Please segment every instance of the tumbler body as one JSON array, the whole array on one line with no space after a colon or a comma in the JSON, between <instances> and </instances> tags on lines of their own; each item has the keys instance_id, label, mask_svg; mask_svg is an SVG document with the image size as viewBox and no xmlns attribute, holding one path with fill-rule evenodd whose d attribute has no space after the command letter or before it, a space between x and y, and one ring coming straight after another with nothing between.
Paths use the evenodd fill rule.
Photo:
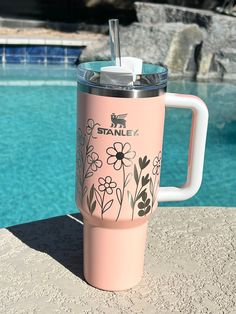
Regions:
<instances>
[{"instance_id":1,"label":"tumbler body","mask_svg":"<svg viewBox=\"0 0 236 314\"><path fill-rule=\"evenodd\" d=\"M157 206L157 196L160 178L160 173L165 110L164 94L155 97L139 98L130 98L110 97L91 94L78 90L77 119L77 165L76 200L84 219L84 272L85 278L91 285L106 290L123 290L131 287L138 283L142 277L147 225L148 219Z\"/></svg>"}]
</instances>

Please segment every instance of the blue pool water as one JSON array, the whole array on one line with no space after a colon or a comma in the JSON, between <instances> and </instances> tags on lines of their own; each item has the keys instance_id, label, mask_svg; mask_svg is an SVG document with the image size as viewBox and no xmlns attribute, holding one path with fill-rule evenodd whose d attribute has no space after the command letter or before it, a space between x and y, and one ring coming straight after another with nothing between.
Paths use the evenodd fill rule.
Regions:
<instances>
[{"instance_id":1,"label":"blue pool water","mask_svg":"<svg viewBox=\"0 0 236 314\"><path fill-rule=\"evenodd\" d=\"M0 227L13 225L21 223L78 211L75 206L74 197L75 155L75 121L76 101L75 68L18 66L9 66L0 69ZM236 90L234 84L224 83L196 83L188 81L170 81L168 88L169 92L188 93L197 95L204 99L208 105L210 115L203 183L199 193L190 200L182 202L159 204L176 206L185 205L236 206ZM184 183L186 175L187 155L191 114L188 110L168 109L166 117L161 185L179 185Z\"/></svg>"}]
</instances>

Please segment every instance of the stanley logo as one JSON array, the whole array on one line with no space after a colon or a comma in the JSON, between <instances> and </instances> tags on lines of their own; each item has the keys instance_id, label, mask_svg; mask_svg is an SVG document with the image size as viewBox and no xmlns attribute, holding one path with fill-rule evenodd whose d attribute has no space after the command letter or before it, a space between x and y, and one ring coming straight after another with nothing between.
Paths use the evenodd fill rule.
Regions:
<instances>
[{"instance_id":1,"label":"stanley logo","mask_svg":"<svg viewBox=\"0 0 236 314\"><path fill-rule=\"evenodd\" d=\"M99 134L117 136L137 136L139 135L139 131L138 129L134 130L130 130L126 129L126 120L127 114L121 114L117 115L114 113L112 113L111 116L111 128L104 128L98 127L97 132Z\"/></svg>"}]
</instances>

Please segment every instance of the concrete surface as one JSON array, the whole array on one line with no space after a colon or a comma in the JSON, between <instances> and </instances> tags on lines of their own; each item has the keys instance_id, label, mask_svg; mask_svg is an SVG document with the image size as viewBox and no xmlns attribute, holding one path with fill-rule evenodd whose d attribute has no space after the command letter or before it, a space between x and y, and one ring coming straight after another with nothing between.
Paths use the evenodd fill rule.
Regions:
<instances>
[{"instance_id":1,"label":"concrete surface","mask_svg":"<svg viewBox=\"0 0 236 314\"><path fill-rule=\"evenodd\" d=\"M145 271L143 279L138 286L127 291L117 293L98 290L90 286L84 281L82 273L82 226L80 222L80 215L64 216L26 224L0 230L0 313L8 314L17 313L41 313L45 314L56 313L148 313L192 313L236 313L236 208L193 208L158 208L149 225L148 242L145 259Z\"/></svg>"}]
</instances>

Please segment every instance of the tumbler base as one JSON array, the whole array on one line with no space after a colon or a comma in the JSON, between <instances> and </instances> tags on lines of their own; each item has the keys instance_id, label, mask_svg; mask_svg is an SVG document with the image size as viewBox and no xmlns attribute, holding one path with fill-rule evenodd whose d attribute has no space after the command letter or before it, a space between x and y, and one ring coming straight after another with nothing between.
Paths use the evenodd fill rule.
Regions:
<instances>
[{"instance_id":1,"label":"tumbler base","mask_svg":"<svg viewBox=\"0 0 236 314\"><path fill-rule=\"evenodd\" d=\"M84 275L87 282L95 287L103 290L114 291L125 290L133 287L142 279L146 238L147 230L147 222L141 225L125 229L114 229L104 228L88 224L85 220L84 225Z\"/></svg>"}]
</instances>

